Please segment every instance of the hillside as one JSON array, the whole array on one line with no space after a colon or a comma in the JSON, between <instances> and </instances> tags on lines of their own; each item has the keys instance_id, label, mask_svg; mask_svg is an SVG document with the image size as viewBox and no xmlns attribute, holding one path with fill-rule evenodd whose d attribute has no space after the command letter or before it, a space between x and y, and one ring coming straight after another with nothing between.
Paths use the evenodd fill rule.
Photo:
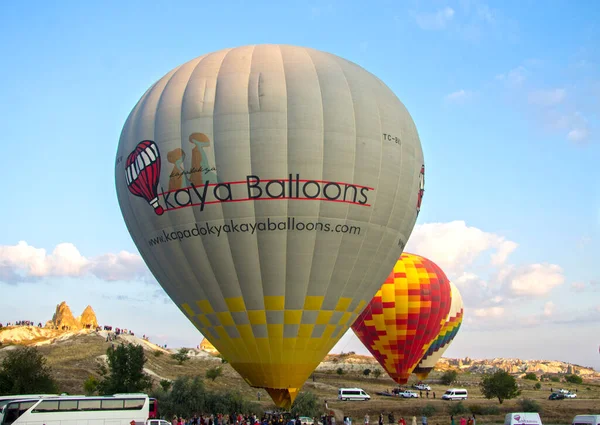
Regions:
<instances>
[{"instance_id":1,"label":"hillside","mask_svg":"<svg viewBox=\"0 0 600 425\"><path fill-rule=\"evenodd\" d=\"M516 359L473 360L469 359L443 359L438 370L434 371L428 380L437 396L427 399L424 393L422 399L402 399L379 396L378 393L397 386L385 373L378 378L363 375L364 370L379 367L373 357L348 354L328 355L303 387L304 391L313 391L323 402L327 400L330 407L341 410L358 422L367 412L374 420L380 412L395 412L396 417L420 415L423 408L433 409L429 415L431 424L446 422L449 407L457 404L440 400L440 396L447 387L440 384L440 378L443 370L453 368L460 371L458 381L453 385L469 389L469 400L464 403L468 408L489 414L484 419L480 417L479 424L492 423L501 423L505 412L519 411L518 400L510 400L499 406L497 401L483 399L478 387L481 372L505 365L509 366L517 378L524 397L536 400L542 407L545 424L569 423L575 414L596 413L600 404L600 375L592 370L560 362L542 361L523 361ZM83 382L91 375L97 376L97 368L106 358L105 352L111 345L126 342L141 345L147 353L146 371L153 379L156 384L163 379L173 380L180 376L204 376L207 369L220 364L223 368L223 376L213 381L205 380L207 389L217 391L239 391L246 399L257 400L257 391L261 394L261 407L266 410L274 407L265 391L249 387L246 383L229 364L223 364L212 346L205 341L197 348L189 349L190 360L179 366L170 356L176 349L165 349L146 340L132 335L120 335L116 341L107 341L108 332L86 329L75 331L61 331L28 326L0 328L0 361L10 351L21 345L36 346L45 356L62 391L82 394ZM542 381L540 390L533 390L534 383L520 378L528 369L553 376L568 371L579 374L585 379L584 384L573 388L570 384ZM337 390L341 387L361 387L371 394L372 400L367 403L337 401ZM577 390L578 398L573 400L547 401L551 389L562 387ZM408 384L416 383L415 379Z\"/></svg>"}]
</instances>

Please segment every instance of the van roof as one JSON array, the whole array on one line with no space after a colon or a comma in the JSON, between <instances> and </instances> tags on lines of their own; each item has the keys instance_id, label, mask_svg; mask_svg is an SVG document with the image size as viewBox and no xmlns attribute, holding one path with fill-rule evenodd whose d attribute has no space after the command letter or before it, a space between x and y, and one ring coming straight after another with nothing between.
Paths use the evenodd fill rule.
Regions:
<instances>
[{"instance_id":1,"label":"van roof","mask_svg":"<svg viewBox=\"0 0 600 425\"><path fill-rule=\"evenodd\" d=\"M339 390L352 390L365 391L362 388L339 388Z\"/></svg>"},{"instance_id":2,"label":"van roof","mask_svg":"<svg viewBox=\"0 0 600 425\"><path fill-rule=\"evenodd\" d=\"M466 389L462 388L451 388L446 391L467 391Z\"/></svg>"}]
</instances>

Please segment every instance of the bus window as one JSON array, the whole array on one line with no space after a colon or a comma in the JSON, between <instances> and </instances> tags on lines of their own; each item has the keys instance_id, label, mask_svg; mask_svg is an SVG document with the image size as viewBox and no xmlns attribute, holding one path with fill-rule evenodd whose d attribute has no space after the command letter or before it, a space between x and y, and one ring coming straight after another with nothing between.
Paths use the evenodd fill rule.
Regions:
<instances>
[{"instance_id":1,"label":"bus window","mask_svg":"<svg viewBox=\"0 0 600 425\"><path fill-rule=\"evenodd\" d=\"M140 410L143 408L145 399L126 399L124 402L124 409L131 410Z\"/></svg>"},{"instance_id":2,"label":"bus window","mask_svg":"<svg viewBox=\"0 0 600 425\"><path fill-rule=\"evenodd\" d=\"M55 412L59 410L59 401L55 400L44 400L32 411L32 413L51 412Z\"/></svg>"},{"instance_id":3,"label":"bus window","mask_svg":"<svg viewBox=\"0 0 600 425\"><path fill-rule=\"evenodd\" d=\"M123 409L124 404L124 400L122 399L105 399L103 400L102 401L101 406L103 410L112 410Z\"/></svg>"},{"instance_id":4,"label":"bus window","mask_svg":"<svg viewBox=\"0 0 600 425\"><path fill-rule=\"evenodd\" d=\"M101 400L97 399L95 400L79 400L79 410L86 411L90 411L101 410Z\"/></svg>"},{"instance_id":5,"label":"bus window","mask_svg":"<svg viewBox=\"0 0 600 425\"><path fill-rule=\"evenodd\" d=\"M149 418L153 419L159 417L158 406L158 401L154 398L150 398L149 401Z\"/></svg>"},{"instance_id":6,"label":"bus window","mask_svg":"<svg viewBox=\"0 0 600 425\"><path fill-rule=\"evenodd\" d=\"M61 400L59 406L59 410L62 411L77 411L78 409L78 401L76 400Z\"/></svg>"}]
</instances>

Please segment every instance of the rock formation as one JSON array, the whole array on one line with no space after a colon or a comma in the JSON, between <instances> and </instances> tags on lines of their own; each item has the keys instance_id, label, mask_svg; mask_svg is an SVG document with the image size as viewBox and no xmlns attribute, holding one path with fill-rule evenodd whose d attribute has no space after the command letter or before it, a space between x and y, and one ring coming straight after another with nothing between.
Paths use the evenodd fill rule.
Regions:
<instances>
[{"instance_id":1,"label":"rock formation","mask_svg":"<svg viewBox=\"0 0 600 425\"><path fill-rule=\"evenodd\" d=\"M84 310L80 317L78 318L80 323L83 328L88 329L95 329L98 325L96 315L92 307L89 304Z\"/></svg>"},{"instance_id":2,"label":"rock formation","mask_svg":"<svg viewBox=\"0 0 600 425\"><path fill-rule=\"evenodd\" d=\"M205 338L204 338L201 343L200 345L200 349L210 354L215 355L219 355L218 350L214 347L212 343Z\"/></svg>"},{"instance_id":3,"label":"rock formation","mask_svg":"<svg viewBox=\"0 0 600 425\"><path fill-rule=\"evenodd\" d=\"M84 329L95 329L98 325L97 319L94 311L91 306L87 306L81 315L76 318L73 315L70 308L65 301L56 306L56 310L51 320L46 323L45 327L60 330L69 330L74 331Z\"/></svg>"}]
</instances>

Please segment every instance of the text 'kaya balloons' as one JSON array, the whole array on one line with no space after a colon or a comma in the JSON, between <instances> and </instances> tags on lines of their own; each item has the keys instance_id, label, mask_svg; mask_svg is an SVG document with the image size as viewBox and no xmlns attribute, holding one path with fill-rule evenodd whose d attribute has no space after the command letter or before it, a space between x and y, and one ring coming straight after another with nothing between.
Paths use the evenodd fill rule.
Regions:
<instances>
[{"instance_id":1,"label":"text 'kaya balloons'","mask_svg":"<svg viewBox=\"0 0 600 425\"><path fill-rule=\"evenodd\" d=\"M384 284L352 326L353 331L393 379L400 384L405 384L413 370L422 358L428 348L440 331L450 309L451 303L451 287L447 277L437 265L428 259L412 254L404 253L397 262Z\"/></svg>"},{"instance_id":2,"label":"text 'kaya balloons'","mask_svg":"<svg viewBox=\"0 0 600 425\"><path fill-rule=\"evenodd\" d=\"M366 305L390 271L413 230L423 194L423 154L415 125L405 107L383 82L354 63L318 50L282 45L256 45L223 50L194 59L169 72L145 93L124 124L119 144L115 169L118 200L127 226L145 262L171 299L251 386L264 387L280 407L289 407L301 386Z\"/></svg>"},{"instance_id":3,"label":"text 'kaya balloons'","mask_svg":"<svg viewBox=\"0 0 600 425\"><path fill-rule=\"evenodd\" d=\"M462 323L463 317L463 302L458 288L450 281L451 291L451 304L450 311L443 325L441 330L423 357L418 365L413 371L420 380L425 380L443 354L450 345L458 332Z\"/></svg>"}]
</instances>

